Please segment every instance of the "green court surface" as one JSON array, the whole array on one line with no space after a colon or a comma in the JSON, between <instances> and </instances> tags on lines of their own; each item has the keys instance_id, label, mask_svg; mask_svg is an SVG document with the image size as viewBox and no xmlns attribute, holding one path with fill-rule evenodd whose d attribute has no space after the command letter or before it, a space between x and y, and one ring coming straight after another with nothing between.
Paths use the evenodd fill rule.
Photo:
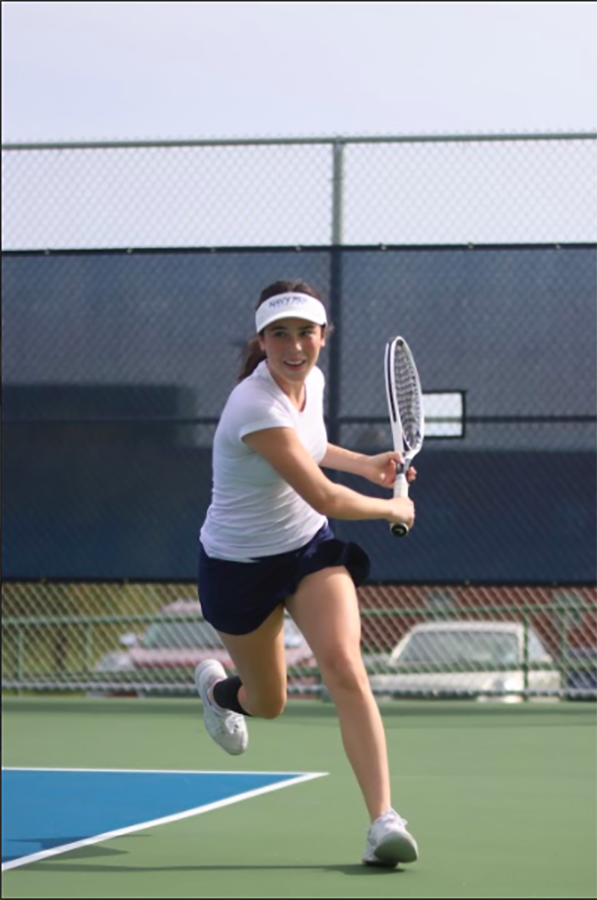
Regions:
<instances>
[{"instance_id":1,"label":"green court surface","mask_svg":"<svg viewBox=\"0 0 597 900\"><path fill-rule=\"evenodd\" d=\"M3 767L22 767L242 771L325 772L329 775L191 817L140 831L3 872L3 898L118 898L141 897L180 898L328 898L467 898L595 898L597 894L597 735L595 703L538 702L516 705L473 702L409 702L381 704L388 737L394 802L420 844L420 861L401 870L374 870L359 864L368 822L362 798L343 752L334 707L317 701L294 701L276 722L250 720L250 747L242 757L230 757L213 744L204 730L198 700L73 699L24 697L3 699Z\"/></svg>"}]
</instances>

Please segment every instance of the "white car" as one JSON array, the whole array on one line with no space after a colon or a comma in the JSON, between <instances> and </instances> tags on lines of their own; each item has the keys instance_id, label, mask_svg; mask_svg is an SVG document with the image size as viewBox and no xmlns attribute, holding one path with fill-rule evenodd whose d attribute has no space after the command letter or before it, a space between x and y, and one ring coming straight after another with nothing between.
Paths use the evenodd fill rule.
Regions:
<instances>
[{"instance_id":1,"label":"white car","mask_svg":"<svg viewBox=\"0 0 597 900\"><path fill-rule=\"evenodd\" d=\"M499 699L505 702L522 701L525 690L534 696L558 695L561 687L561 677L553 659L532 627L527 629L526 678L525 684L525 629L522 623L502 621L448 621L415 625L387 657L364 657L370 672L370 682L375 694L394 694L438 697L471 696L481 699Z\"/></svg>"}]
</instances>

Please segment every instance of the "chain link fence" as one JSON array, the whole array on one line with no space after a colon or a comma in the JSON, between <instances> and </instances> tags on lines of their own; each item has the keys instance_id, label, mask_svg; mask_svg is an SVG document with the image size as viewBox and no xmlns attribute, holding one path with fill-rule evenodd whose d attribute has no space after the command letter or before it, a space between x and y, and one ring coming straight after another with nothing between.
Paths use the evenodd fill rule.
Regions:
<instances>
[{"instance_id":1,"label":"chain link fence","mask_svg":"<svg viewBox=\"0 0 597 900\"><path fill-rule=\"evenodd\" d=\"M384 523L334 522L338 536L360 542L372 556L372 581L360 589L364 657L375 693L394 696L595 697L597 677L595 422L597 350L594 186L597 172L596 135L505 135L472 137L360 138L3 147L2 421L3 425L3 689L8 690L72 690L96 693L191 693L193 667L207 654L229 660L202 616L194 587L198 531L211 495L211 443L220 411L235 380L241 351L252 330L253 308L261 288L278 278L303 278L322 290L336 328L320 362L328 382L326 415L330 440L366 453L390 447L383 380L383 348L389 336L403 332L415 352L425 393L428 440L417 462L417 529L407 542L393 542ZM289 621L286 632L290 690L300 694L325 693L311 651ZM375 487L341 475L343 482L374 494Z\"/></svg>"},{"instance_id":2,"label":"chain link fence","mask_svg":"<svg viewBox=\"0 0 597 900\"><path fill-rule=\"evenodd\" d=\"M376 695L395 697L452 697L515 700L524 698L563 697L574 700L595 697L595 590L588 587L570 587L370 584L360 588L363 657ZM203 619L193 586L185 582L177 584L16 583L3 585L2 678L3 690L46 692L85 692L92 696L193 695L193 671L206 658L218 658L229 672L234 667L213 629ZM285 628L289 694L297 696L326 695L314 656L290 619Z\"/></svg>"},{"instance_id":3,"label":"chain link fence","mask_svg":"<svg viewBox=\"0 0 597 900\"><path fill-rule=\"evenodd\" d=\"M595 134L507 135L350 138L18 145L3 145L3 249L8 250L204 247L256 247L400 244L579 243L595 241L594 187L597 182Z\"/></svg>"}]
</instances>

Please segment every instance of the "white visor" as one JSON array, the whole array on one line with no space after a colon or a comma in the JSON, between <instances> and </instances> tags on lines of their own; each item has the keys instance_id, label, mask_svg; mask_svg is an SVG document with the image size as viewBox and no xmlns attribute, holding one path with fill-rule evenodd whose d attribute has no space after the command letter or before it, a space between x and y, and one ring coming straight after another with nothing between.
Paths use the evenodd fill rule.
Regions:
<instances>
[{"instance_id":1,"label":"white visor","mask_svg":"<svg viewBox=\"0 0 597 900\"><path fill-rule=\"evenodd\" d=\"M326 311L322 303L310 295L301 293L288 292L273 296L259 306L256 312L256 330L259 334L265 327L280 319L294 317L306 320L322 326L327 323Z\"/></svg>"}]
</instances>

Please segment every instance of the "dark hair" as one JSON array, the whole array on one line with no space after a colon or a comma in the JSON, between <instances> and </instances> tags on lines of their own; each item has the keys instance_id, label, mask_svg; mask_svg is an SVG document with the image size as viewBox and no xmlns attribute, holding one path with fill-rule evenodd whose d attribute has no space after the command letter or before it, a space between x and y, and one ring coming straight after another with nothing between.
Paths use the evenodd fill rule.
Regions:
<instances>
[{"instance_id":1,"label":"dark hair","mask_svg":"<svg viewBox=\"0 0 597 900\"><path fill-rule=\"evenodd\" d=\"M311 285L301 280L282 280L272 283L261 292L259 300L255 308L258 309L260 305L270 298L278 294L290 292L297 292L307 294L321 301L321 296ZM244 353L242 365L238 378L239 382L251 375L261 361L266 360L266 354L261 348L259 335L255 335L247 344ZM322 327L329 333L331 329L329 325Z\"/></svg>"}]
</instances>

